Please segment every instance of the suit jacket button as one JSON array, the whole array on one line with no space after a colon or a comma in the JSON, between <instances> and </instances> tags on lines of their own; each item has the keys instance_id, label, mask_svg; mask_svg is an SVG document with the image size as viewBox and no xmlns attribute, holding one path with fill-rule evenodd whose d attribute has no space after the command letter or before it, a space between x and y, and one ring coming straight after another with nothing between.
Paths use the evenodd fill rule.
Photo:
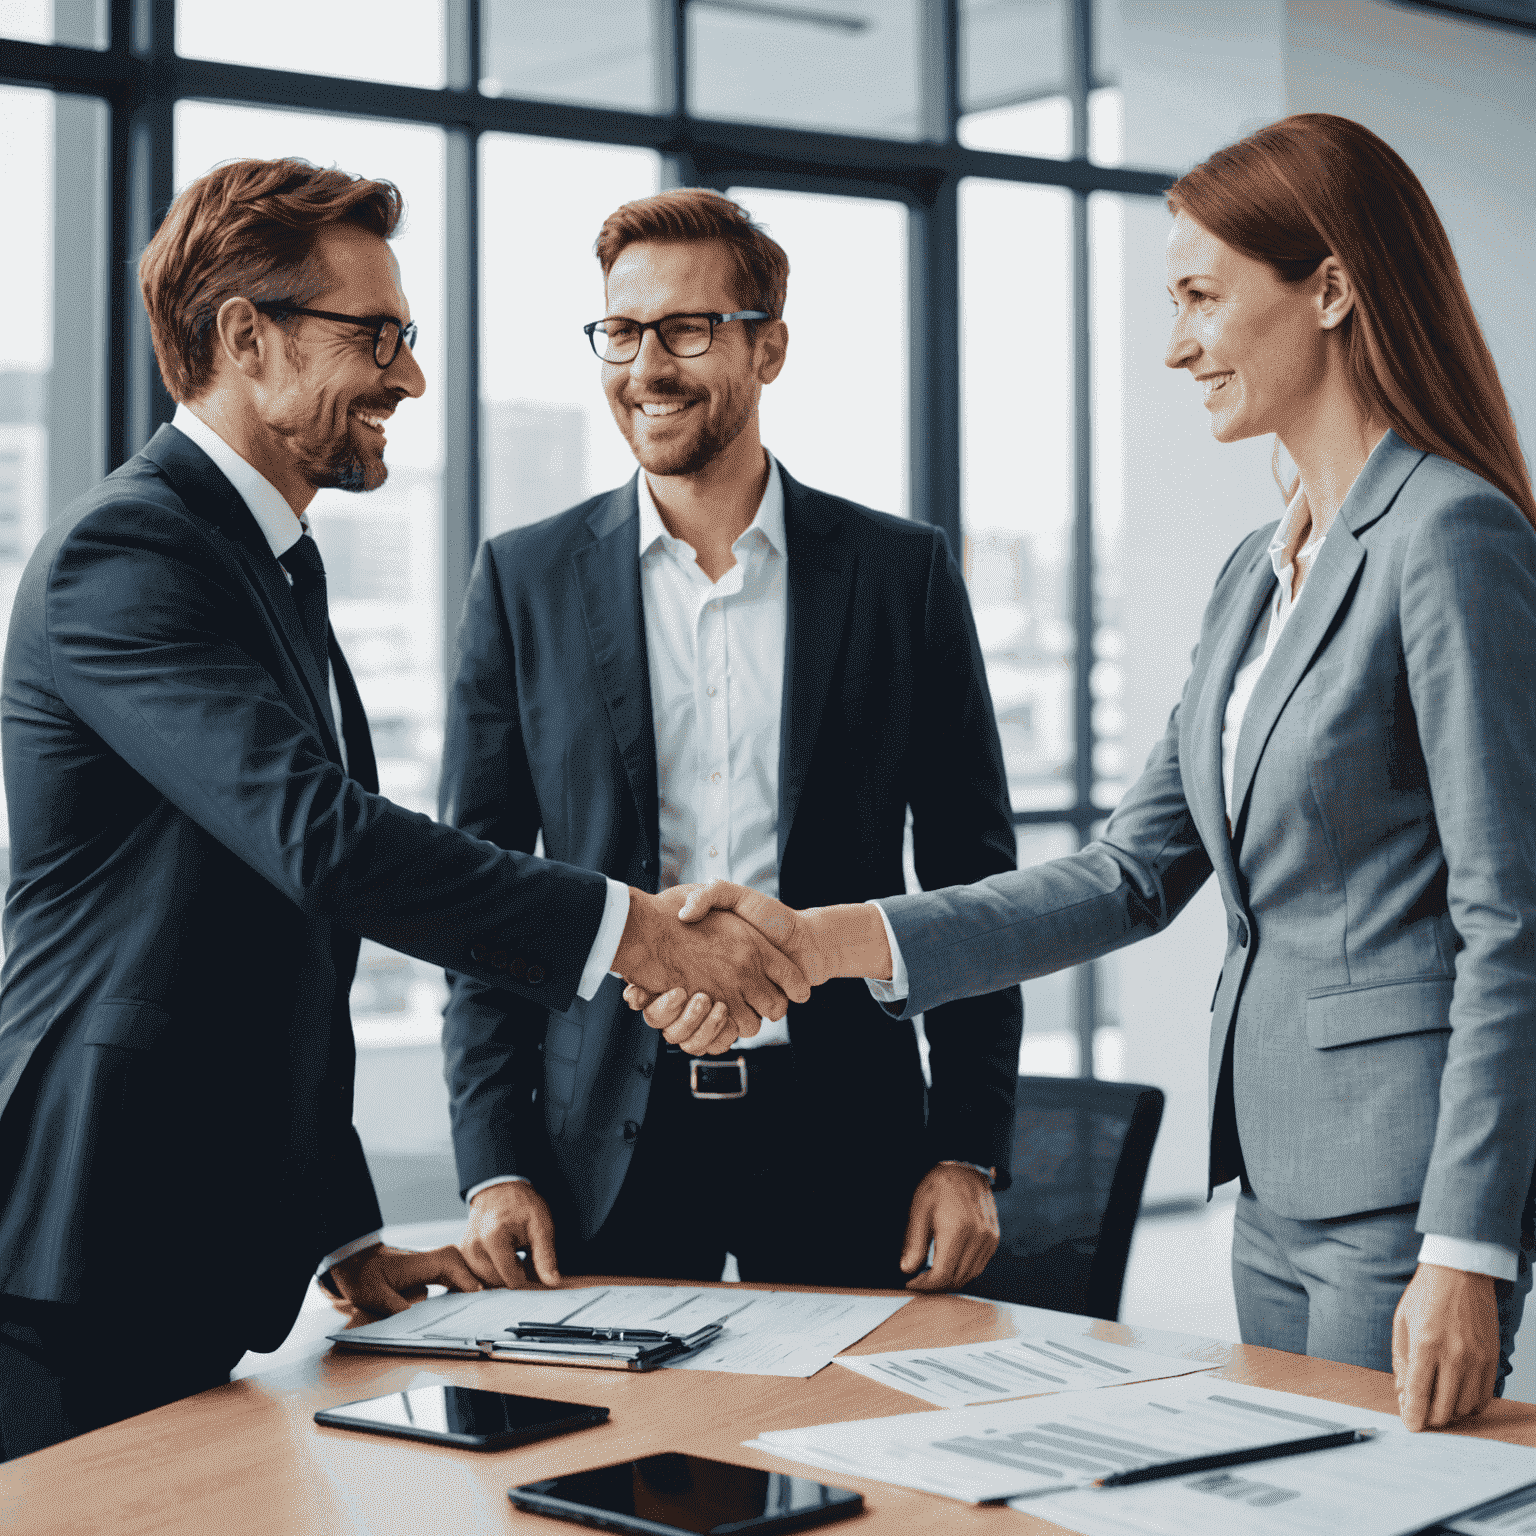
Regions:
<instances>
[{"instance_id":1,"label":"suit jacket button","mask_svg":"<svg viewBox=\"0 0 1536 1536\"><path fill-rule=\"evenodd\" d=\"M527 967L526 980L529 985L534 986L540 985L545 978L545 972L542 966L534 964Z\"/></svg>"},{"instance_id":2,"label":"suit jacket button","mask_svg":"<svg viewBox=\"0 0 1536 1536\"><path fill-rule=\"evenodd\" d=\"M625 1140L631 1142L637 1139L640 1127L638 1122L633 1120L627 1120L624 1125L623 1134Z\"/></svg>"},{"instance_id":3,"label":"suit jacket button","mask_svg":"<svg viewBox=\"0 0 1536 1536\"><path fill-rule=\"evenodd\" d=\"M470 954L471 959L478 963L487 963L489 956L489 952L484 944L478 943L471 945Z\"/></svg>"},{"instance_id":4,"label":"suit jacket button","mask_svg":"<svg viewBox=\"0 0 1536 1536\"><path fill-rule=\"evenodd\" d=\"M515 957L507 967L508 973L515 978L521 979L524 975L526 968L526 963L522 957Z\"/></svg>"},{"instance_id":5,"label":"suit jacket button","mask_svg":"<svg viewBox=\"0 0 1536 1536\"><path fill-rule=\"evenodd\" d=\"M639 1063L636 1070L644 1078L648 1079L652 1077L654 1068L653 1063L649 1061Z\"/></svg>"}]
</instances>

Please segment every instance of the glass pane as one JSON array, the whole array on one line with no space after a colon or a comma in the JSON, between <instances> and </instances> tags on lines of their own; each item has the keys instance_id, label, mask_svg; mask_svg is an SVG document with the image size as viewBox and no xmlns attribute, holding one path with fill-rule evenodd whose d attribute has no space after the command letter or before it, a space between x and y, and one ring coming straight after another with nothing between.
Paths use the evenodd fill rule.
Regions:
<instances>
[{"instance_id":1,"label":"glass pane","mask_svg":"<svg viewBox=\"0 0 1536 1536\"><path fill-rule=\"evenodd\" d=\"M960 142L968 148L1062 158L1071 154L1071 112L1067 89L1067 51L1070 10L1063 0L961 0L959 57L961 118L957 129Z\"/></svg>"},{"instance_id":2,"label":"glass pane","mask_svg":"<svg viewBox=\"0 0 1536 1536\"><path fill-rule=\"evenodd\" d=\"M577 21L570 0L484 0L482 7L482 58L480 88L484 94L597 105L647 112L670 110L672 86L662 66L663 55L656 34L669 8L649 0L582 0Z\"/></svg>"},{"instance_id":3,"label":"glass pane","mask_svg":"<svg viewBox=\"0 0 1536 1536\"><path fill-rule=\"evenodd\" d=\"M107 0L6 0L0 7L0 36L36 43L54 43L80 47L104 49L108 46Z\"/></svg>"},{"instance_id":4,"label":"glass pane","mask_svg":"<svg viewBox=\"0 0 1536 1536\"><path fill-rule=\"evenodd\" d=\"M230 4L228 0L176 0L176 47L180 55L269 68L436 88L445 84L443 0L264 0L258 10Z\"/></svg>"},{"instance_id":5,"label":"glass pane","mask_svg":"<svg viewBox=\"0 0 1536 1536\"><path fill-rule=\"evenodd\" d=\"M796 126L897 138L924 136L917 0L821 0L814 4L784 3L764 4L757 0L692 0L688 7L689 110L698 117Z\"/></svg>"},{"instance_id":6,"label":"glass pane","mask_svg":"<svg viewBox=\"0 0 1536 1536\"><path fill-rule=\"evenodd\" d=\"M764 442L798 481L900 516L908 513L908 432L907 220L905 206L893 202L736 188L729 191L784 248L792 266L785 317L791 336L785 370L762 396L761 421Z\"/></svg>"},{"instance_id":7,"label":"glass pane","mask_svg":"<svg viewBox=\"0 0 1536 1536\"><path fill-rule=\"evenodd\" d=\"M1098 192L1089 199L1091 368L1093 452L1092 470L1095 568L1095 616L1094 661L1091 675L1094 783L1093 804L1112 809L1125 791L1128 775L1140 765L1127 763L1122 743L1124 731L1120 558L1124 497L1123 419L1124 415L1124 197Z\"/></svg>"},{"instance_id":8,"label":"glass pane","mask_svg":"<svg viewBox=\"0 0 1536 1536\"><path fill-rule=\"evenodd\" d=\"M383 794L411 809L434 815L443 713L441 546L444 362L444 136L435 128L182 101L175 110L177 188L219 163L233 158L294 156L397 182L408 204L402 232L392 243L420 337L415 351L429 385L423 399L405 401L391 427L386 484L365 496L323 489L309 508L314 533L326 562L332 624L354 672L372 729ZM365 942L352 1002L360 1043L371 1044L370 1028L390 1041L438 1038L443 982L438 970Z\"/></svg>"},{"instance_id":9,"label":"glass pane","mask_svg":"<svg viewBox=\"0 0 1536 1536\"><path fill-rule=\"evenodd\" d=\"M490 133L481 139L482 283L481 291L482 445L481 537L545 518L630 478L637 467L602 395L600 368L580 327L604 314L602 275L592 247L604 219L623 203L657 191L660 161L654 152ZM529 209L538 209L536 236L530 237Z\"/></svg>"},{"instance_id":10,"label":"glass pane","mask_svg":"<svg viewBox=\"0 0 1536 1536\"><path fill-rule=\"evenodd\" d=\"M1069 195L1061 190L971 180L962 184L960 203L962 311L962 515L964 566L986 661L1015 808L1056 809L1072 804L1074 752L1071 613L1072 427Z\"/></svg>"},{"instance_id":11,"label":"glass pane","mask_svg":"<svg viewBox=\"0 0 1536 1536\"><path fill-rule=\"evenodd\" d=\"M27 297L13 306L0 333L0 635L6 631L23 568L46 525L107 472L104 339L106 328L106 107L98 100L54 95L46 91L0 87L0 205L8 209L8 232L0 247L0 291ZM0 879L9 879L8 832L0 786Z\"/></svg>"}]
</instances>

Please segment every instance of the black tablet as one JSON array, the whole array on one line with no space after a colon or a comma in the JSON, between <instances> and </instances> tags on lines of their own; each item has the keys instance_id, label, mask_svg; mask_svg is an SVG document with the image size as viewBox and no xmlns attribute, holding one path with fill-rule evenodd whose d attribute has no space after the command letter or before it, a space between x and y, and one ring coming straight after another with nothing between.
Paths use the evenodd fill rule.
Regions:
<instances>
[{"instance_id":1,"label":"black tablet","mask_svg":"<svg viewBox=\"0 0 1536 1536\"><path fill-rule=\"evenodd\" d=\"M402 1392L316 1411L315 1422L334 1427L368 1431L477 1449L494 1449L523 1444L603 1422L610 1415L607 1407L583 1405L445 1384L418 1387Z\"/></svg>"},{"instance_id":2,"label":"black tablet","mask_svg":"<svg viewBox=\"0 0 1536 1536\"><path fill-rule=\"evenodd\" d=\"M864 1508L861 1494L794 1476L678 1453L662 1453L637 1460L538 1481L509 1489L509 1499L518 1508L610 1530L639 1533L643 1536L766 1536L805 1529L857 1514Z\"/></svg>"}]
</instances>

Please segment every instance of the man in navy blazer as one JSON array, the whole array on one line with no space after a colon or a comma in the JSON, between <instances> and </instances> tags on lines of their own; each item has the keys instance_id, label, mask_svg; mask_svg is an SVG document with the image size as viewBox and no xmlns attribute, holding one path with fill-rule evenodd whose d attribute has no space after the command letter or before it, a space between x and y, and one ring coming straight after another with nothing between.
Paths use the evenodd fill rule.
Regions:
<instances>
[{"instance_id":1,"label":"man in navy blazer","mask_svg":"<svg viewBox=\"0 0 1536 1536\"><path fill-rule=\"evenodd\" d=\"M999 740L963 582L941 532L801 486L761 446L756 407L786 357L784 253L729 200L695 189L629 203L608 219L598 243L609 316L588 327L612 412L642 467L635 480L539 524L495 537L480 552L463 618L441 782L443 819L509 849L534 849L653 891L727 872L800 906L902 892L904 831L910 806L917 876L929 888L1016 868L1017 854ZM900 1287L936 1251L917 1289L958 1287L983 1267L998 1241L991 1181L1007 1182L1022 1011L1017 987L943 1008L929 1018L931 1088L910 1025L893 1026L860 983L834 983L714 1066L662 1047L610 979L592 1000L531 998L462 971L454 977L444 1036L460 1183L472 1207L464 1255L486 1283L524 1284L518 1252L547 1284L563 1270L717 1279L729 1251L745 1279Z\"/></svg>"},{"instance_id":2,"label":"man in navy blazer","mask_svg":"<svg viewBox=\"0 0 1536 1536\"><path fill-rule=\"evenodd\" d=\"M429 1282L478 1288L455 1248L410 1254L380 1244L380 1212L352 1120L353 1044L347 1002L361 934L526 999L566 1008L614 969L654 969L658 980L739 965L742 1023L786 1001L769 977L783 958L726 930L688 955L666 946L673 919L648 897L595 874L502 850L381 799L362 703L326 617L323 566L302 514L319 486L369 490L384 481L385 419L426 383L411 353L415 330L387 241L402 208L395 187L289 161L226 164L184 191L141 261L141 285L177 420L51 527L29 562L15 601L4 666L4 766L12 845L0 1011L0 1458L15 1456L218 1382L246 1349L273 1350L287 1333L318 1263L334 1293L368 1310L399 1310Z\"/></svg>"}]
</instances>

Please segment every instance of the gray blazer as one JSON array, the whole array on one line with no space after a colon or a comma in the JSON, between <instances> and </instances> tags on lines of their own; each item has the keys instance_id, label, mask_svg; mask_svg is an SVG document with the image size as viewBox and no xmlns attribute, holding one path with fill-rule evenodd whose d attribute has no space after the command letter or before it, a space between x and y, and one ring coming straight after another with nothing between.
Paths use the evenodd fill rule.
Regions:
<instances>
[{"instance_id":1,"label":"gray blazer","mask_svg":"<svg viewBox=\"0 0 1536 1536\"><path fill-rule=\"evenodd\" d=\"M1248 1177L1259 1199L1286 1218L1319 1219L1420 1202L1419 1230L1517 1247L1536 1162L1536 533L1511 502L1474 474L1387 434L1352 487L1252 698L1239 736L1229 839L1220 764L1222 718L1236 668L1276 579L1266 552L1276 524L1250 534L1226 563L1207 607L1190 675L1166 733L1098 840L1075 855L971 885L883 900L911 978L903 1016L1100 956L1166 926L1214 871L1229 918L1225 960L1214 998L1209 1060L1212 1120L1224 1053L1232 1042L1231 1089Z\"/></svg>"}]
</instances>

